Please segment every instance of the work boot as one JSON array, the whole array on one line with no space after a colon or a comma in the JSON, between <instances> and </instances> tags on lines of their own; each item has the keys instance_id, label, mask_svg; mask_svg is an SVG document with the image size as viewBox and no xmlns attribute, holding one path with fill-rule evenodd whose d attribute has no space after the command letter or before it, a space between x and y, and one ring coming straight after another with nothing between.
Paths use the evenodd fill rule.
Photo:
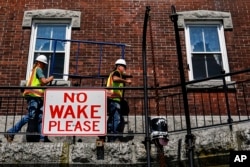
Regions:
<instances>
[{"instance_id":1,"label":"work boot","mask_svg":"<svg viewBox=\"0 0 250 167\"><path fill-rule=\"evenodd\" d=\"M107 138L107 142L114 142L115 140L116 139L112 136L108 136Z\"/></svg>"},{"instance_id":2,"label":"work boot","mask_svg":"<svg viewBox=\"0 0 250 167\"><path fill-rule=\"evenodd\" d=\"M14 138L14 137L8 134L4 134L5 139L6 137L7 142L12 142Z\"/></svg>"},{"instance_id":3,"label":"work boot","mask_svg":"<svg viewBox=\"0 0 250 167\"><path fill-rule=\"evenodd\" d=\"M49 136L44 136L44 142L53 142L47 137Z\"/></svg>"}]
</instances>

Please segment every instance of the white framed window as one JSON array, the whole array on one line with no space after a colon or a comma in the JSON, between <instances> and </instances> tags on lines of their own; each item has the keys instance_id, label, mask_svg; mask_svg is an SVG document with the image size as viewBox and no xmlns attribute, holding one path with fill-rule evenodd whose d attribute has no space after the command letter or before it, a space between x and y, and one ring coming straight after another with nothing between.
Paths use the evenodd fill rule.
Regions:
<instances>
[{"instance_id":1,"label":"white framed window","mask_svg":"<svg viewBox=\"0 0 250 167\"><path fill-rule=\"evenodd\" d=\"M210 22L185 22L185 30L187 57L187 61L189 68L189 80L203 79L221 74L223 69L227 74L229 71L228 59L227 55L225 42L224 31L223 25L219 22ZM230 77L226 77L226 81L230 81Z\"/></svg>"},{"instance_id":2,"label":"white framed window","mask_svg":"<svg viewBox=\"0 0 250 167\"><path fill-rule=\"evenodd\" d=\"M58 39L65 40L65 39L70 40L71 38L71 25L70 21L64 20L66 21L60 20L61 21L51 20L34 20L32 23L31 35L28 61L27 68L26 81L29 77L35 60L37 56L43 54L48 58L48 64L44 72L46 76L53 75L55 79L60 80L67 80L68 78L67 76L62 74L68 74L69 69L70 47L70 42L61 41ZM57 40L50 40L55 39Z\"/></svg>"}]
</instances>

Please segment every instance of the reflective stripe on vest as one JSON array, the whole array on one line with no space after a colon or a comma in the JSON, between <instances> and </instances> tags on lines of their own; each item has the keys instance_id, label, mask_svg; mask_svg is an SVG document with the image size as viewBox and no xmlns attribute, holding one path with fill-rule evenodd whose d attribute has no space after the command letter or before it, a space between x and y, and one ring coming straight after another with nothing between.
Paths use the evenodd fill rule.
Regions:
<instances>
[{"instance_id":1,"label":"reflective stripe on vest","mask_svg":"<svg viewBox=\"0 0 250 167\"><path fill-rule=\"evenodd\" d=\"M37 68L38 68L40 67L35 67L32 71L32 73L26 85L27 86L35 86L33 87L37 86L37 87L41 86L41 83L39 79L38 79L36 74ZM42 89L26 89L23 94L25 96L41 97L45 96L44 95L44 90Z\"/></svg>"},{"instance_id":2,"label":"reflective stripe on vest","mask_svg":"<svg viewBox=\"0 0 250 167\"><path fill-rule=\"evenodd\" d=\"M109 95L110 93L109 98L110 98L117 101L120 101L121 97L122 99L123 90L117 89L109 89L108 92ZM113 82L113 78L112 77L115 71L113 72L109 75L109 77L107 81L107 87L122 87L125 85L122 83ZM121 78L121 75L119 71L118 71L120 75Z\"/></svg>"}]
</instances>

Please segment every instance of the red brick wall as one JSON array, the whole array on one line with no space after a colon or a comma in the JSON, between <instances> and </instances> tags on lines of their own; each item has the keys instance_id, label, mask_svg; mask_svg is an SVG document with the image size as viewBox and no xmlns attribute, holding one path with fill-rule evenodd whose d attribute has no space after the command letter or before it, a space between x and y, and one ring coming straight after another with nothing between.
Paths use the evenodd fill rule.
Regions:
<instances>
[{"instance_id":1,"label":"red brick wall","mask_svg":"<svg viewBox=\"0 0 250 167\"><path fill-rule=\"evenodd\" d=\"M173 28L173 24L169 18L171 11L171 4L175 5L177 11L200 10L211 10L231 12L234 26L233 31L225 31L230 70L233 71L248 68L249 62L248 54L250 49L249 45L250 39L249 23L250 21L248 11L250 6L250 2L246 0L240 0L236 1L226 0L215 1L211 0L205 0L167 1L163 0L155 1L150 0L146 1L112 0L107 0L97 1L99 0L83 1L77 0L73 2L68 1L56 0L50 1L21 0L13 2L0 1L1 8L0 13L0 43L0 72L2 81L0 85L19 85L20 80L25 78L28 55L30 35L31 29L22 29L22 22L24 11L38 9L48 9L52 8L81 11L81 28L72 31L72 39L89 40L130 44L132 46L126 48L126 58L129 65L129 71L134 77L134 85L142 85L142 52L141 54L142 31L145 9L146 5L151 6L151 15L153 35L154 53L156 58L157 74L160 85L165 85L174 84L179 82L179 77L175 43ZM148 65L149 85L153 85L152 78L152 61L150 45L150 38L147 39L148 49ZM182 30L180 33L184 60L184 65L186 66L184 35ZM114 55L106 62L111 66L116 58L120 56L118 52L118 55ZM104 73L108 72L110 68L102 72Z\"/></svg>"}]
</instances>

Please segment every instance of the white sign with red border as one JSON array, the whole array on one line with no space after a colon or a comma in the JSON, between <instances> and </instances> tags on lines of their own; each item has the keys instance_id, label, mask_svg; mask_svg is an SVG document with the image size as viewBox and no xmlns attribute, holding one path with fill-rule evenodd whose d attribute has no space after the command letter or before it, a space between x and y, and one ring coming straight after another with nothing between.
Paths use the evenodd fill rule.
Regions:
<instances>
[{"instance_id":1,"label":"white sign with red border","mask_svg":"<svg viewBox=\"0 0 250 167\"><path fill-rule=\"evenodd\" d=\"M44 105L43 122L42 133L45 135L51 135L58 136L56 135L75 136L99 136L106 135L106 90L102 89L46 89L44 97Z\"/></svg>"}]
</instances>

